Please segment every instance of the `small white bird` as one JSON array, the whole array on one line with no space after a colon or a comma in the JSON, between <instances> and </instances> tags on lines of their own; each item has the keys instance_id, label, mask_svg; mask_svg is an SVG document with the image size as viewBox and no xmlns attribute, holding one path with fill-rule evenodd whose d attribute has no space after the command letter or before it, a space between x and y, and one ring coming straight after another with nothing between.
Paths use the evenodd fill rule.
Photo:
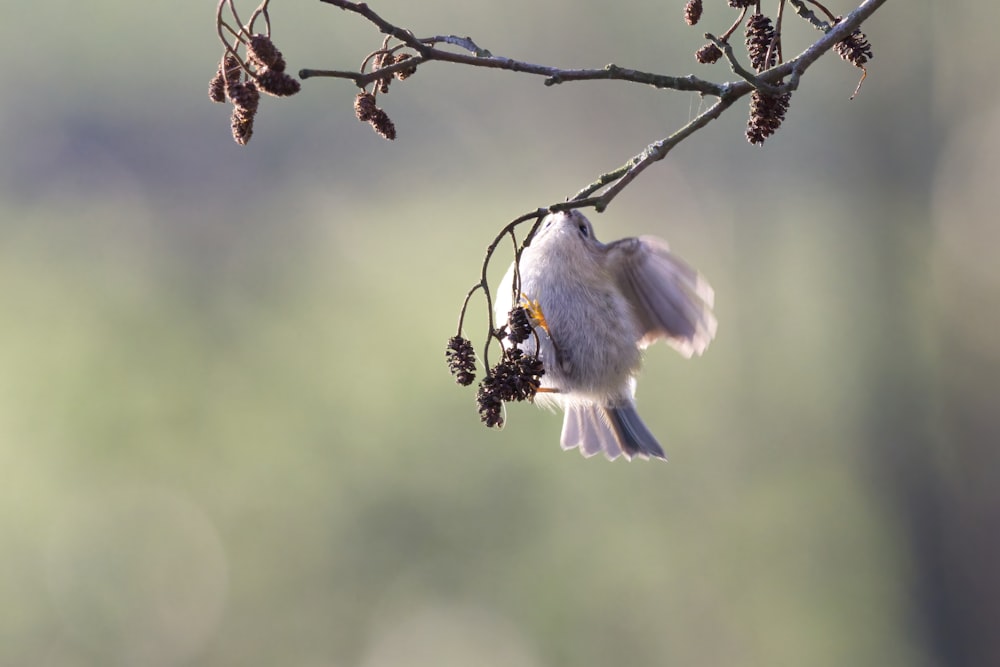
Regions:
<instances>
[{"instance_id":1,"label":"small white bird","mask_svg":"<svg viewBox=\"0 0 1000 667\"><path fill-rule=\"evenodd\" d=\"M519 304L537 308L535 320L536 335L519 344L525 353L537 354L546 369L536 401L566 410L561 439L563 449L579 448L586 457L603 451L609 459L632 456L666 458L661 446L637 414L635 403L635 379L641 365L641 350L661 338L685 357L702 354L716 333L717 323L712 311L714 293L698 272L670 252L666 243L654 237L625 238L605 245L595 239L591 222L577 210L548 214L522 253L518 270L520 277ZM512 307L515 268L512 264L497 291L495 309L498 321L505 322Z\"/></svg>"}]
</instances>

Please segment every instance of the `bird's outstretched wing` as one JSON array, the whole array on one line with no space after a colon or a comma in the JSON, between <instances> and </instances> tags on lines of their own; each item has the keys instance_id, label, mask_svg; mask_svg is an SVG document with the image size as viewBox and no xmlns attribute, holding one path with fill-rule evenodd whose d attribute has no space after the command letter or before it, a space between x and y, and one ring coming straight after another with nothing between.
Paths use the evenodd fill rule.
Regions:
<instances>
[{"instance_id":1,"label":"bird's outstretched wing","mask_svg":"<svg viewBox=\"0 0 1000 667\"><path fill-rule=\"evenodd\" d=\"M637 342L642 348L662 338L685 357L702 354L716 334L717 322L712 311L714 291L697 271L670 251L666 243L655 237L645 236L637 238L626 238L607 245L607 267L621 291L632 306L641 326L641 337Z\"/></svg>"}]
</instances>

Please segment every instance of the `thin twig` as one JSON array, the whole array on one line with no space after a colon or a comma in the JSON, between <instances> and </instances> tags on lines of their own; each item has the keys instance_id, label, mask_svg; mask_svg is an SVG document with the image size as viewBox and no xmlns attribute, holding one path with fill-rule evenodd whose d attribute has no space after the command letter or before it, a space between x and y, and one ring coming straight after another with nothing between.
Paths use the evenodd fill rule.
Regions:
<instances>
[{"instance_id":1,"label":"thin twig","mask_svg":"<svg viewBox=\"0 0 1000 667\"><path fill-rule=\"evenodd\" d=\"M783 62L783 56L781 48L781 39L782 23L785 4L785 0L780 0L776 16L774 33L766 51L763 68L766 69L772 62L772 57L776 56L777 65Z\"/></svg>"},{"instance_id":2,"label":"thin twig","mask_svg":"<svg viewBox=\"0 0 1000 667\"><path fill-rule=\"evenodd\" d=\"M739 63L727 38L742 20L745 11L722 40L706 33L707 38L723 51L732 70L742 81L716 83L693 77L672 77L610 65L600 69L563 69L494 56L467 37L439 36L421 39L383 19L367 5L346 0L320 0L325 3L359 14L375 25L382 33L395 38L419 53L416 57L370 73L307 69L299 71L300 78L323 77L346 78L363 87L396 71L434 60L534 74L546 77L546 86L569 81L608 79L623 80L672 89L698 92L720 98L711 107L674 133L652 144L619 168L606 173L576 193L568 203L538 210L547 212L591 205L600 212L649 165L664 158L676 145L716 118L736 101L756 89L773 96L795 90L804 71L836 44L848 36L887 0L865 0L852 12L792 60L775 66L760 74L749 71ZM509 224L488 249L487 264L501 238L520 223L537 215L537 211L526 214ZM436 48L436 44L447 44L465 50L466 54ZM802 0L791 0L797 11L803 12ZM530 243L530 233L525 243Z\"/></svg>"},{"instance_id":3,"label":"thin twig","mask_svg":"<svg viewBox=\"0 0 1000 667\"><path fill-rule=\"evenodd\" d=\"M711 106L687 124L669 136L648 146L645 150L617 170L621 175L613 180L612 184L598 197L594 207L596 211L602 212L621 191L643 171L652 164L664 158L678 144L692 134L720 116L725 110L751 89L747 86L746 92L736 91L722 96ZM600 184L596 188L591 185L579 192L573 198L586 197L602 187Z\"/></svg>"},{"instance_id":4,"label":"thin twig","mask_svg":"<svg viewBox=\"0 0 1000 667\"><path fill-rule=\"evenodd\" d=\"M492 53L488 50L480 47L469 37L463 37L452 35L442 35L420 40L431 45L439 43L445 43L457 46L475 55L476 57L487 58L493 57Z\"/></svg>"},{"instance_id":5,"label":"thin twig","mask_svg":"<svg viewBox=\"0 0 1000 667\"><path fill-rule=\"evenodd\" d=\"M573 202L588 197L606 187L602 194L594 198L594 207L598 212L603 211L624 188L652 163L661 160L678 144L699 129L720 116L724 110L756 88L772 94L780 94L797 89L802 73L823 54L848 35L886 0L867 0L816 42L790 61L772 68L758 76L754 76L741 67L748 76L744 81L727 84L716 103L683 127L668 137L652 144L624 165L603 175L574 195ZM780 85L773 85L786 76L789 81ZM729 44L714 40L721 49Z\"/></svg>"},{"instance_id":6,"label":"thin twig","mask_svg":"<svg viewBox=\"0 0 1000 667\"><path fill-rule=\"evenodd\" d=\"M261 16L264 18L266 30L265 34L270 36L271 26L268 11L268 5L271 0L263 0L259 6L253 12L246 27L248 33L254 34L254 30L253 27L257 19Z\"/></svg>"},{"instance_id":7,"label":"thin twig","mask_svg":"<svg viewBox=\"0 0 1000 667\"><path fill-rule=\"evenodd\" d=\"M750 6L745 6L738 17L726 32L720 37L721 41L728 41L729 38L742 23Z\"/></svg>"},{"instance_id":8,"label":"thin twig","mask_svg":"<svg viewBox=\"0 0 1000 667\"><path fill-rule=\"evenodd\" d=\"M793 71L803 72L824 54L850 35L880 7L884 4L887 0L865 0L861 4L804 51L792 60L761 75L761 78L769 82L777 81Z\"/></svg>"},{"instance_id":9,"label":"thin twig","mask_svg":"<svg viewBox=\"0 0 1000 667\"><path fill-rule=\"evenodd\" d=\"M825 32L829 30L831 24L817 16L813 11L808 8L803 0L790 0L796 14L810 23L815 29Z\"/></svg>"},{"instance_id":10,"label":"thin twig","mask_svg":"<svg viewBox=\"0 0 1000 667\"><path fill-rule=\"evenodd\" d=\"M836 16L827 8L821 3L816 0L807 0L812 4L820 9L829 19L831 23L836 21Z\"/></svg>"},{"instance_id":11,"label":"thin twig","mask_svg":"<svg viewBox=\"0 0 1000 667\"><path fill-rule=\"evenodd\" d=\"M412 68L428 60L422 56L415 56L406 60L367 73L346 71L309 69L301 69L298 73L300 79L305 79L317 77L327 77L351 79L359 87L363 88L375 81L391 76L396 72Z\"/></svg>"},{"instance_id":12,"label":"thin twig","mask_svg":"<svg viewBox=\"0 0 1000 667\"><path fill-rule=\"evenodd\" d=\"M613 64L597 69L565 69L528 63L507 58L466 56L428 47L420 55L401 64L397 69L405 69L419 63L433 60L533 74L545 77L544 85L550 86L573 81L600 80L617 80L648 85L657 88L693 92L716 96L720 95L724 86L690 75L680 77L664 75L621 67ZM352 79L358 86L364 86L381 77L359 72L302 68L298 73L300 79L323 77Z\"/></svg>"},{"instance_id":13,"label":"thin twig","mask_svg":"<svg viewBox=\"0 0 1000 667\"><path fill-rule=\"evenodd\" d=\"M738 92L745 95L751 91L736 83L716 83L691 76L675 77L629 69L612 64L600 69L564 69L495 56L468 37L442 36L420 39L407 30L397 27L373 11L367 4L340 0L320 0L325 3L360 15L375 25L381 32L398 40L418 52L419 57L370 73L333 70L303 69L298 73L300 78L326 77L351 79L361 88L395 71L433 60L540 75L546 77L545 85L553 85L569 81L602 80L620 80L650 85L658 88L697 92L718 97ZM855 10L797 57L758 76L740 65L726 39L741 21L746 11L721 40L706 34L725 54L732 70L752 87L772 95L787 92L797 87L800 74L835 44L846 37L887 0L865 0ZM446 43L468 51L471 55L442 50L433 45ZM801 14L801 0L792 0L793 4ZM790 74L792 79L782 85L775 85Z\"/></svg>"},{"instance_id":14,"label":"thin twig","mask_svg":"<svg viewBox=\"0 0 1000 667\"><path fill-rule=\"evenodd\" d=\"M532 74L545 77L545 85L555 85L563 82L604 79L620 80L650 85L656 88L698 92L718 96L723 86L690 75L681 77L663 75L626 68L611 64L599 69L566 69L532 63L494 55L489 50L481 48L470 38L451 35L417 39L410 31L398 27L383 18L364 3L356 3L345 0L320 0L323 2L360 15L370 21L383 33L394 37L419 53L423 61L432 60ZM367 85L377 78L357 72L348 72L336 70L303 69L299 71L299 78L327 77L352 79L359 86ZM466 50L467 54L436 48L436 44L448 44Z\"/></svg>"},{"instance_id":15,"label":"thin twig","mask_svg":"<svg viewBox=\"0 0 1000 667\"><path fill-rule=\"evenodd\" d=\"M723 41L710 33L705 33L705 38L709 40L719 48L721 49L732 71L753 87L769 94L778 94L778 88L762 80L756 73L752 72L741 65L737 59L731 45L727 41Z\"/></svg>"},{"instance_id":16,"label":"thin twig","mask_svg":"<svg viewBox=\"0 0 1000 667\"><path fill-rule=\"evenodd\" d=\"M509 235L515 239L515 251L517 250L516 239L513 235L516 227L530 219L536 218L536 225L532 227L532 234L538 222L549 212L542 208L538 210L521 215L510 222L501 230L487 248L482 265L480 280L470 291L463 306L460 317L460 327L464 317L466 308L468 304L468 297L477 289L482 289L486 300L488 323L488 337L483 349L483 358L485 366L489 369L488 357L490 344L495 336L496 329L493 308L493 300L487 273L494 252L504 238Z\"/></svg>"},{"instance_id":17,"label":"thin twig","mask_svg":"<svg viewBox=\"0 0 1000 667\"><path fill-rule=\"evenodd\" d=\"M242 31L245 25L240 19L236 8L234 0L226 0L226 4L227 4L234 19Z\"/></svg>"}]
</instances>

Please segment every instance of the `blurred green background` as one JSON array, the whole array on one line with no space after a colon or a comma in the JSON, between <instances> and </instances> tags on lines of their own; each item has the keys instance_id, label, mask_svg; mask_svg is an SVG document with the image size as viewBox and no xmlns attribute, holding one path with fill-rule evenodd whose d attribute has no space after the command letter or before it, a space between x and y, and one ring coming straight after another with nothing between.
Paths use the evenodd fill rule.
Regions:
<instances>
[{"instance_id":1,"label":"blurred green background","mask_svg":"<svg viewBox=\"0 0 1000 667\"><path fill-rule=\"evenodd\" d=\"M859 72L832 55L809 71L781 130L760 149L746 144L742 104L649 170L595 221L601 239L656 233L705 273L716 288L719 336L704 358L686 362L662 346L650 349L639 389L639 408L672 457L668 464L591 461L558 448L560 417L525 405L512 406L503 432L479 425L471 392L454 385L442 352L489 240L500 226L523 211L559 200L683 124L703 106L697 97L614 82L573 83L546 89L539 78L432 63L381 100L400 133L391 145L354 120L350 82L312 79L292 100L264 99L250 146L231 142L226 107L209 104L205 91L220 54L213 27L214 3L52 2L7 7L0 125L0 665L155 665L379 667L386 665L1000 665L1000 525L997 448L1000 437L1000 271L996 215L1000 101L984 49L1000 11L992 5L951 11L928 2L888 3L865 27L876 54L860 97L849 102ZM722 31L731 19L722 2L708 2L702 26L687 28L678 2L378 2L372 7L418 34L467 34L497 54L566 67L618 65L728 79L724 65L705 68L692 61L704 30ZM353 68L381 37L361 19L317 2L273 1L273 34L291 67ZM798 53L816 33L797 20L786 25L786 54ZM484 312L477 304L466 331L479 344Z\"/></svg>"}]
</instances>

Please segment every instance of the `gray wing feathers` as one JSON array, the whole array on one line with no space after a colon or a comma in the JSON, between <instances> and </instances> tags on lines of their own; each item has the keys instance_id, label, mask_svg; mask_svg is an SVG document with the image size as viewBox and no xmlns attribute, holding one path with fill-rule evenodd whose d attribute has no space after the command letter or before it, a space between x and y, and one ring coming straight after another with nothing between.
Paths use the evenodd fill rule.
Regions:
<instances>
[{"instance_id":1,"label":"gray wing feathers","mask_svg":"<svg viewBox=\"0 0 1000 667\"><path fill-rule=\"evenodd\" d=\"M641 237L622 240L608 245L609 268L623 293L631 304L642 327L642 336L638 342L643 348L662 337L683 356L701 355L716 333L717 323L712 311L714 296L712 289L697 271L669 251L665 243L653 237Z\"/></svg>"}]
</instances>

